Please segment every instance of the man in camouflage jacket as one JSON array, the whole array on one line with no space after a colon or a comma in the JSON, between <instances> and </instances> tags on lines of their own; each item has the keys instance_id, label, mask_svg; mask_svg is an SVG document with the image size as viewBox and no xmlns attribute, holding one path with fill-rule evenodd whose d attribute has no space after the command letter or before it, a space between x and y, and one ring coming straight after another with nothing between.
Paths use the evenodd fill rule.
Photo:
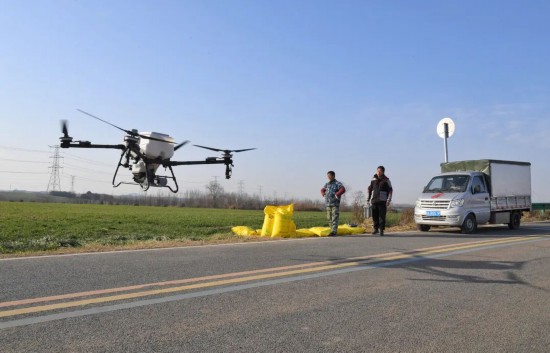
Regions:
<instances>
[{"instance_id":1,"label":"man in camouflage jacket","mask_svg":"<svg viewBox=\"0 0 550 353\"><path fill-rule=\"evenodd\" d=\"M330 236L334 236L337 234L339 219L339 209L341 196L345 193L345 188L342 183L336 180L334 171L328 171L327 176L329 181L327 182L321 190L321 195L325 197L327 217L331 231Z\"/></svg>"}]
</instances>

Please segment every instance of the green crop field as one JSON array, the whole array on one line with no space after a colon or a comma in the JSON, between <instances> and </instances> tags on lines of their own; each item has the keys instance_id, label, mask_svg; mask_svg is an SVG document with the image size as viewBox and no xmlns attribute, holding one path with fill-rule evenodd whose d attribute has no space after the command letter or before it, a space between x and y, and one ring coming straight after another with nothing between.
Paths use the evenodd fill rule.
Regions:
<instances>
[{"instance_id":1,"label":"green crop field","mask_svg":"<svg viewBox=\"0 0 550 353\"><path fill-rule=\"evenodd\" d=\"M257 230L262 227L264 216L263 211L166 207L102 205L18 202L0 202L0 253L12 253L86 247L94 245L115 247L140 243L180 241L198 241L202 242L226 240L237 237L231 231L232 226L245 225ZM326 225L325 212L294 212L294 220L298 228L307 228ZM345 212L341 212L341 223L349 221L352 214Z\"/></svg>"}]
</instances>

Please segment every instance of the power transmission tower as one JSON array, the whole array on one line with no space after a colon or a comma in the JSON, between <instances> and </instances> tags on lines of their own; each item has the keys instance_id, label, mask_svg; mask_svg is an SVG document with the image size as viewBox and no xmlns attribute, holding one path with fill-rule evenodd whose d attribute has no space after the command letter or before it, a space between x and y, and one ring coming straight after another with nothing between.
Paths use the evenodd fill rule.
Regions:
<instances>
[{"instance_id":1,"label":"power transmission tower","mask_svg":"<svg viewBox=\"0 0 550 353\"><path fill-rule=\"evenodd\" d=\"M241 179L238 183L238 192L239 196L242 196L244 193L244 181L242 180Z\"/></svg>"},{"instance_id":2,"label":"power transmission tower","mask_svg":"<svg viewBox=\"0 0 550 353\"><path fill-rule=\"evenodd\" d=\"M61 191L60 184L59 169L63 168L59 166L59 159L64 157L60 157L59 152L59 146L57 145L55 146L50 146L50 148L54 148L54 155L49 157L53 159L52 166L48 168L51 169L50 179L47 187L47 191Z\"/></svg>"},{"instance_id":3,"label":"power transmission tower","mask_svg":"<svg viewBox=\"0 0 550 353\"><path fill-rule=\"evenodd\" d=\"M73 175L71 175L71 188L70 192L74 194L75 193L74 188L74 184L75 176Z\"/></svg>"}]
</instances>

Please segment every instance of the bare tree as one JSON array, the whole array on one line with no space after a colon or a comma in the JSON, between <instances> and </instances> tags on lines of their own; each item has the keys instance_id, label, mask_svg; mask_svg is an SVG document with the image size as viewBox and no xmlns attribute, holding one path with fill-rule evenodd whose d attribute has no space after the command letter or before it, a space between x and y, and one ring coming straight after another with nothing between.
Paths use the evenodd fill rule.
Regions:
<instances>
[{"instance_id":1,"label":"bare tree","mask_svg":"<svg viewBox=\"0 0 550 353\"><path fill-rule=\"evenodd\" d=\"M353 221L361 225L364 221L364 214L363 207L365 200L365 196L364 192L359 190L360 191L357 191L353 192L352 197L353 195L352 212L352 217Z\"/></svg>"},{"instance_id":2,"label":"bare tree","mask_svg":"<svg viewBox=\"0 0 550 353\"><path fill-rule=\"evenodd\" d=\"M209 194L212 201L212 206L215 207L219 207L219 202L221 198L222 195L224 195L224 190L220 183L216 180L215 180L208 182L210 183L206 185L206 189L207 189Z\"/></svg>"}]
</instances>

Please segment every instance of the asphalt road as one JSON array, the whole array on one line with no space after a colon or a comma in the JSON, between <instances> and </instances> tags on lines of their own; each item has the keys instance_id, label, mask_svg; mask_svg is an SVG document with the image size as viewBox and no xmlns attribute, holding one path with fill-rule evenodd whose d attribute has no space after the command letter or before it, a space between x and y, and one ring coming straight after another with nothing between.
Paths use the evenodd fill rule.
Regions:
<instances>
[{"instance_id":1,"label":"asphalt road","mask_svg":"<svg viewBox=\"0 0 550 353\"><path fill-rule=\"evenodd\" d=\"M549 222L525 224L518 230L509 230L505 227L484 227L475 235L466 236L454 231L390 233L385 236L355 236L304 239L184 248L0 260L0 352L9 352L515 352L550 352L550 226Z\"/></svg>"}]
</instances>

